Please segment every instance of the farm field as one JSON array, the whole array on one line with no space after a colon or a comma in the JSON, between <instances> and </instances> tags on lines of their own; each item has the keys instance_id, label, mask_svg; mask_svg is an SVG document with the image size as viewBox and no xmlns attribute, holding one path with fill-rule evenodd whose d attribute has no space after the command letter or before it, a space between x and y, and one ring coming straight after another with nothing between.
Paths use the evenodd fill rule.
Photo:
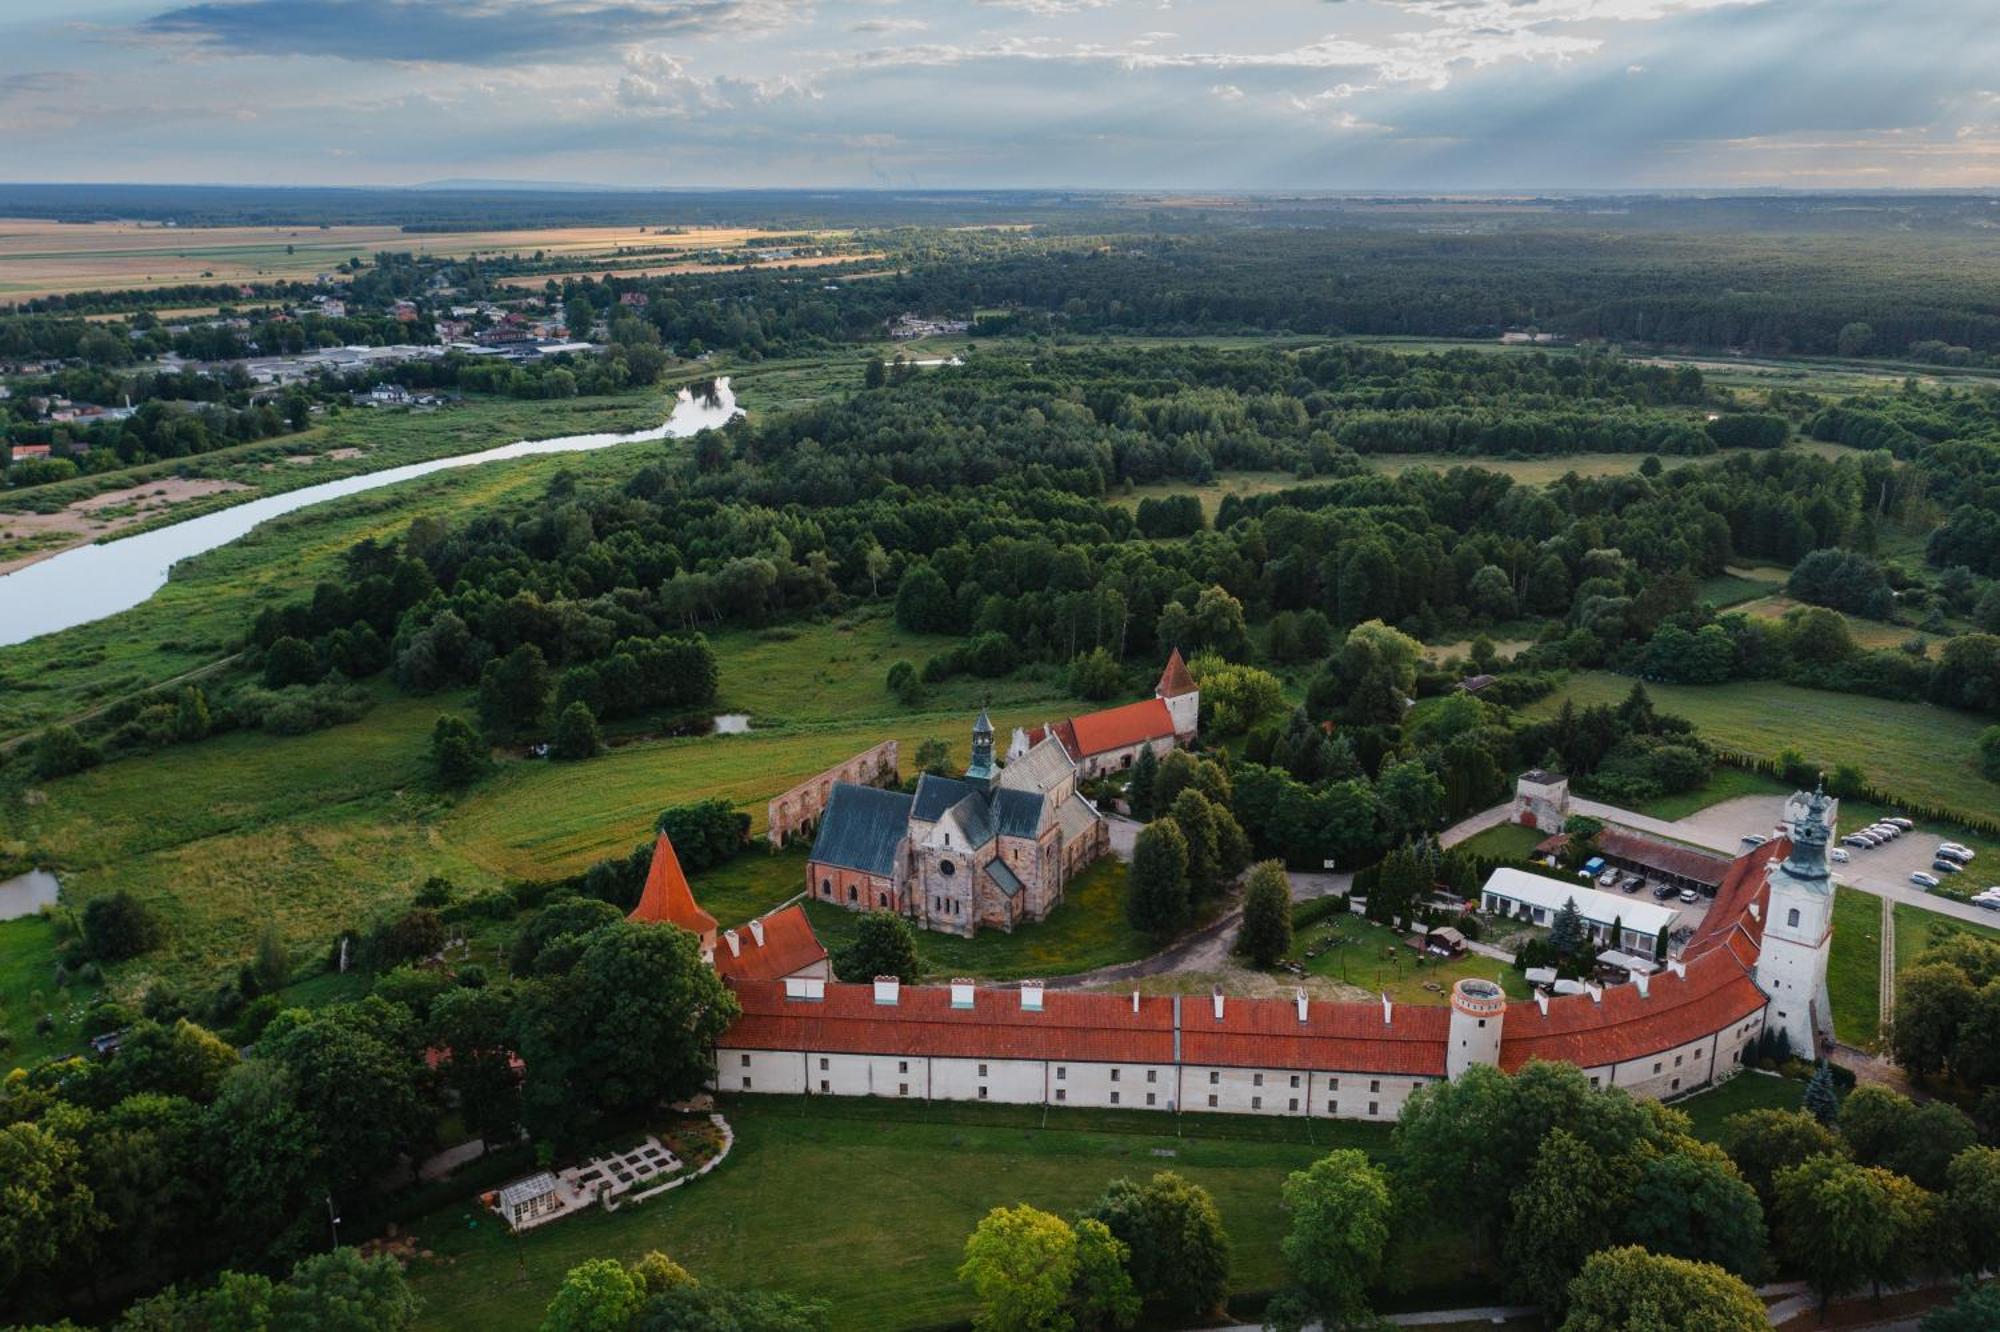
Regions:
<instances>
[{"instance_id":1,"label":"farm field","mask_svg":"<svg viewBox=\"0 0 2000 1332\"><path fill-rule=\"evenodd\" d=\"M745 228L693 228L676 233L626 226L454 232L408 232L394 226L255 226L180 228L130 222L70 224L28 219L0 219L0 296L17 299L98 289L140 290L206 282L251 282L259 280L309 280L350 260L389 250L444 256L541 253L545 258L657 254L664 258L709 249L728 249L797 233Z\"/></svg>"},{"instance_id":2,"label":"farm field","mask_svg":"<svg viewBox=\"0 0 2000 1332\"><path fill-rule=\"evenodd\" d=\"M1788 746L1825 765L1854 764L1874 783L1913 802L1975 815L1991 815L1996 788L1977 774L1974 745L1984 723L1969 715L1927 705L1807 689L1775 682L1736 682L1713 686L1646 685L1659 709L1691 718L1707 738L1724 748L1770 759ZM1526 709L1531 716L1551 716L1567 698L1581 705L1618 702L1631 690L1632 679L1595 670L1574 675L1562 689Z\"/></svg>"},{"instance_id":3,"label":"farm field","mask_svg":"<svg viewBox=\"0 0 2000 1332\"><path fill-rule=\"evenodd\" d=\"M1869 1049L1878 1041L1880 1025L1881 897L1842 885L1837 887L1833 915L1833 939L1828 968L1828 991L1837 1039L1846 1044Z\"/></svg>"},{"instance_id":4,"label":"farm field","mask_svg":"<svg viewBox=\"0 0 2000 1332\"><path fill-rule=\"evenodd\" d=\"M528 274L500 279L501 286L538 290L550 282L560 283L577 280L595 280L610 272L623 279L705 273L741 272L747 268L780 270L823 267L851 263L878 262L888 257L878 252L867 252L815 256L776 260L761 260L753 264L728 265L691 261L631 267L618 263L572 271Z\"/></svg>"}]
</instances>

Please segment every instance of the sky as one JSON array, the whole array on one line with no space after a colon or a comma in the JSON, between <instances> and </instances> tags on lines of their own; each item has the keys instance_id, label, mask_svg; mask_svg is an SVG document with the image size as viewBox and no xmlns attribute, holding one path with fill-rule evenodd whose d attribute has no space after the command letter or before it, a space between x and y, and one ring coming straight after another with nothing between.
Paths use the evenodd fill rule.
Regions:
<instances>
[{"instance_id":1,"label":"sky","mask_svg":"<svg viewBox=\"0 0 2000 1332\"><path fill-rule=\"evenodd\" d=\"M1496 191L1586 189L2000 187L2000 0L5 0L0 5L0 180L387 186L473 179L661 187L1067 188L1200 191Z\"/></svg>"}]
</instances>

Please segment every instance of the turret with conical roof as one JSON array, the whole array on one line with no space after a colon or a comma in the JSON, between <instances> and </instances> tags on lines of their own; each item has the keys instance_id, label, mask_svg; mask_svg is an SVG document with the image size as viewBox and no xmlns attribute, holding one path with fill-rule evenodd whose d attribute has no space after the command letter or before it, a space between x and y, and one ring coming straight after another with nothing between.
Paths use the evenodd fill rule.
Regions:
<instances>
[{"instance_id":1,"label":"turret with conical roof","mask_svg":"<svg viewBox=\"0 0 2000 1332\"><path fill-rule=\"evenodd\" d=\"M1199 691L1177 647L1172 650L1156 687L1155 696L1166 703L1178 739L1184 743L1193 740L1198 727Z\"/></svg>"},{"instance_id":2,"label":"turret with conical roof","mask_svg":"<svg viewBox=\"0 0 2000 1332\"><path fill-rule=\"evenodd\" d=\"M997 777L998 773L994 759L994 731L986 710L983 706L974 724L972 735L971 762L966 773L966 780L991 784Z\"/></svg>"}]
</instances>

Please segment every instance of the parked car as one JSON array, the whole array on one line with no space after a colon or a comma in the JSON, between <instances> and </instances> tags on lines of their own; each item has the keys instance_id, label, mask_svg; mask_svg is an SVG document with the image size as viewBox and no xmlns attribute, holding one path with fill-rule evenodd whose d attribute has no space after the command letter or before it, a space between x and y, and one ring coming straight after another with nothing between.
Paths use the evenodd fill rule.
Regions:
<instances>
[{"instance_id":1,"label":"parked car","mask_svg":"<svg viewBox=\"0 0 2000 1332\"><path fill-rule=\"evenodd\" d=\"M1619 878L1619 872L1615 869L1607 869L1597 878L1597 885L1601 888L1609 888L1614 886Z\"/></svg>"},{"instance_id":2,"label":"parked car","mask_svg":"<svg viewBox=\"0 0 2000 1332\"><path fill-rule=\"evenodd\" d=\"M1690 888L1688 889L1682 889L1678 895L1680 900L1684 903L1693 903L1699 901L1701 895L1695 890Z\"/></svg>"},{"instance_id":3,"label":"parked car","mask_svg":"<svg viewBox=\"0 0 2000 1332\"><path fill-rule=\"evenodd\" d=\"M1896 816L1885 819L1884 821L1893 825L1904 831L1914 830L1915 825L1913 821L1905 817Z\"/></svg>"},{"instance_id":4,"label":"parked car","mask_svg":"<svg viewBox=\"0 0 2000 1332\"><path fill-rule=\"evenodd\" d=\"M1938 859L1947 859L1961 866L1970 862L1973 858L1972 853L1965 849L1954 844L1945 844L1937 848L1936 855Z\"/></svg>"},{"instance_id":5,"label":"parked car","mask_svg":"<svg viewBox=\"0 0 2000 1332\"><path fill-rule=\"evenodd\" d=\"M1761 834L1748 834L1741 839L1742 844L1751 847L1757 847L1762 845L1770 839L1766 836Z\"/></svg>"},{"instance_id":6,"label":"parked car","mask_svg":"<svg viewBox=\"0 0 2000 1332\"><path fill-rule=\"evenodd\" d=\"M1926 889L1934 889L1940 885L1940 880L1933 875L1922 871L1911 872L1910 882Z\"/></svg>"},{"instance_id":7,"label":"parked car","mask_svg":"<svg viewBox=\"0 0 2000 1332\"><path fill-rule=\"evenodd\" d=\"M1629 894L1636 892L1645 886L1645 882L1642 876L1635 874L1627 876L1620 884L1621 890Z\"/></svg>"},{"instance_id":8,"label":"parked car","mask_svg":"<svg viewBox=\"0 0 2000 1332\"><path fill-rule=\"evenodd\" d=\"M1652 894L1656 900L1665 900L1673 895L1676 890L1669 884L1662 884L1655 887Z\"/></svg>"},{"instance_id":9,"label":"parked car","mask_svg":"<svg viewBox=\"0 0 2000 1332\"><path fill-rule=\"evenodd\" d=\"M2000 911L2000 891L1989 890L1971 898L1972 904L1988 910Z\"/></svg>"},{"instance_id":10,"label":"parked car","mask_svg":"<svg viewBox=\"0 0 2000 1332\"><path fill-rule=\"evenodd\" d=\"M1892 840L1901 835L1901 830L1891 825L1877 824L1865 829L1869 834L1883 840Z\"/></svg>"},{"instance_id":11,"label":"parked car","mask_svg":"<svg viewBox=\"0 0 2000 1332\"><path fill-rule=\"evenodd\" d=\"M1865 849L1868 844L1866 839L1858 834L1850 834L1841 838L1843 845L1857 849Z\"/></svg>"},{"instance_id":12,"label":"parked car","mask_svg":"<svg viewBox=\"0 0 2000 1332\"><path fill-rule=\"evenodd\" d=\"M1851 859L1850 852L1844 849L1835 848L1829 854L1831 860L1835 863L1848 863Z\"/></svg>"},{"instance_id":13,"label":"parked car","mask_svg":"<svg viewBox=\"0 0 2000 1332\"><path fill-rule=\"evenodd\" d=\"M1955 874L1963 871L1964 866L1953 860L1940 856L1932 862L1932 870L1944 874Z\"/></svg>"}]
</instances>

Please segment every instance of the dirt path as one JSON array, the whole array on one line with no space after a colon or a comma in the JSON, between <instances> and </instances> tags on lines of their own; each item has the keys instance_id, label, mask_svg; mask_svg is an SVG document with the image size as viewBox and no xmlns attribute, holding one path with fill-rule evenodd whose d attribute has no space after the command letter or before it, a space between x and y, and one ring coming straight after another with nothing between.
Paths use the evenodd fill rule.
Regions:
<instances>
[{"instance_id":1,"label":"dirt path","mask_svg":"<svg viewBox=\"0 0 2000 1332\"><path fill-rule=\"evenodd\" d=\"M237 661L243 654L234 652L228 656L111 699L89 709L43 724L72 725L91 719L118 705L133 694L165 689L205 677ZM0 754L9 753L38 734L43 727L38 727L32 731L20 733L0 741Z\"/></svg>"}]
</instances>

